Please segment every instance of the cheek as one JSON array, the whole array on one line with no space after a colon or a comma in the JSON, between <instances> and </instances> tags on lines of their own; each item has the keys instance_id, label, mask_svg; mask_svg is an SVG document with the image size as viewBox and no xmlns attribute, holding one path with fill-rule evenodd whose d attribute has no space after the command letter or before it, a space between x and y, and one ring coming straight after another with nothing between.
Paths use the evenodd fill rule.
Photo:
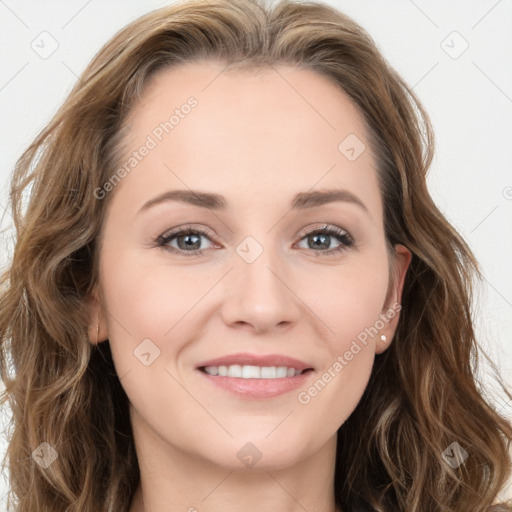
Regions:
<instances>
[{"instance_id":1,"label":"cheek","mask_svg":"<svg viewBox=\"0 0 512 512\"><path fill-rule=\"evenodd\" d=\"M322 339L324 344L329 340L327 344L333 356L344 352L350 348L352 341L357 339L364 340L366 332L368 341L375 338L375 324L380 325L379 315L382 311L388 290L388 272L387 261L382 258L373 258L360 264L330 269L328 274L324 271L313 274L303 281L299 292L300 296L306 298L306 302L311 311L315 313L324 327ZM368 336L368 331L372 332L374 336Z\"/></svg>"},{"instance_id":2,"label":"cheek","mask_svg":"<svg viewBox=\"0 0 512 512\"><path fill-rule=\"evenodd\" d=\"M157 264L150 265L135 252L117 253L111 250L105 250L101 275L101 279L108 321L108 333L114 361L119 375L123 375L134 369L139 370L141 365L140 355L150 352L151 368L164 368L169 361L175 358L181 349L180 342L184 328L191 329L191 314L200 297L206 293L212 279L204 275L204 279L192 271L184 272L177 270L170 275L168 268Z\"/></svg>"},{"instance_id":3,"label":"cheek","mask_svg":"<svg viewBox=\"0 0 512 512\"><path fill-rule=\"evenodd\" d=\"M381 325L380 315L388 290L388 273L387 260L383 257L362 260L360 265L337 267L335 271L328 274L316 273L314 279L303 280L302 296L308 296L307 304L321 319L321 330L315 338L315 352L324 354L323 363L314 382L309 387L300 390L297 400L303 409L304 418L311 418L311 423L316 421L312 418L325 417L324 428L334 433L354 410L364 392L372 371L375 354L375 344L379 337L377 326Z\"/></svg>"},{"instance_id":4,"label":"cheek","mask_svg":"<svg viewBox=\"0 0 512 512\"><path fill-rule=\"evenodd\" d=\"M201 322L194 321L194 310L199 300L215 282L214 276L188 269L182 272L177 269L170 273L168 265L149 264L134 253L117 254L105 251L104 270L101 276L108 319L108 332L114 366L125 391L134 407L148 418L161 417L170 422L172 418L162 411L163 403L168 411L180 410L187 417L197 413L197 406L174 380L173 376L181 378L176 371L176 362L181 360L181 353L187 347L188 340L197 338L200 334L193 331L201 329Z\"/></svg>"},{"instance_id":5,"label":"cheek","mask_svg":"<svg viewBox=\"0 0 512 512\"><path fill-rule=\"evenodd\" d=\"M319 370L315 380L307 387L298 392L297 401L300 405L301 417L305 423L316 425L316 418L323 418L322 427L324 432L334 434L356 408L366 388L372 371L375 354L375 345L379 335L376 327L387 292L387 267L376 267L366 267L365 271L340 273L335 277L324 281L323 293L310 294L313 304L312 309L321 312L322 325L329 327L315 341L316 352L324 354L323 365Z\"/></svg>"},{"instance_id":6,"label":"cheek","mask_svg":"<svg viewBox=\"0 0 512 512\"><path fill-rule=\"evenodd\" d=\"M163 258L161 262L148 258L136 251L128 251L115 256L115 260L111 257L112 251L105 251L104 268L101 278L109 311L116 320L110 322L109 328L118 331L121 327L133 337L147 336L151 334L161 339L183 321L188 324L186 315L190 312L215 281L209 273L198 268L178 268L170 269Z\"/></svg>"}]
</instances>

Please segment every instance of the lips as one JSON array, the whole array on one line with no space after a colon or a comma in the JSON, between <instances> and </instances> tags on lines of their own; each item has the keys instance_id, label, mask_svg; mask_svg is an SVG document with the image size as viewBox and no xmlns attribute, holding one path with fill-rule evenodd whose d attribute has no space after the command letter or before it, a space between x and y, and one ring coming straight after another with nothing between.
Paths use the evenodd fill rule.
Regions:
<instances>
[{"instance_id":1,"label":"lips","mask_svg":"<svg viewBox=\"0 0 512 512\"><path fill-rule=\"evenodd\" d=\"M196 368L201 376L209 382L216 388L228 393L235 397L247 400L267 400L290 392L304 385L308 382L315 373L312 365L304 361L280 354L259 355L244 353L238 353L223 356L201 362Z\"/></svg>"},{"instance_id":2,"label":"lips","mask_svg":"<svg viewBox=\"0 0 512 512\"><path fill-rule=\"evenodd\" d=\"M259 355L240 353L220 357L201 362L197 367L199 374L216 388L242 399L247 400L268 400L290 392L306 384L315 373L313 366L301 360L280 354Z\"/></svg>"},{"instance_id":3,"label":"lips","mask_svg":"<svg viewBox=\"0 0 512 512\"><path fill-rule=\"evenodd\" d=\"M283 355L277 354L259 355L244 353L236 353L204 361L197 365L196 369L204 369L205 367L218 366L229 366L234 365L249 366L272 367L283 367L294 368L301 371L308 370L315 370L312 365L298 359Z\"/></svg>"}]
</instances>

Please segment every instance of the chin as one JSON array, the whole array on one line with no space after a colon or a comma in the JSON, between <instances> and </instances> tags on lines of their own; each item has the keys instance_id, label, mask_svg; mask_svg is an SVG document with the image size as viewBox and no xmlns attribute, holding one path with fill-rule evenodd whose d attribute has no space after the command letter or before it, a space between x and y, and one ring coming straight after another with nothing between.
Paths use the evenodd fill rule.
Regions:
<instances>
[{"instance_id":1,"label":"chin","mask_svg":"<svg viewBox=\"0 0 512 512\"><path fill-rule=\"evenodd\" d=\"M283 469L290 467L307 458L320 448L318 436L314 439L299 438L296 434L288 429L278 433L277 429L269 435L268 429L262 429L253 435L246 435L229 439L227 437L222 447L218 441L209 446L215 446L215 452L208 454L207 458L213 463L232 471L269 471Z\"/></svg>"}]
</instances>

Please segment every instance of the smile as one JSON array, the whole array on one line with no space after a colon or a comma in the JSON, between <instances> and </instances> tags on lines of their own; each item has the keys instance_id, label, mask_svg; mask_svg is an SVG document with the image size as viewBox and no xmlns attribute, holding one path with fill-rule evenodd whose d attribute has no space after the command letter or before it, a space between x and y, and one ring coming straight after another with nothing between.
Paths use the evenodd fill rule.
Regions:
<instances>
[{"instance_id":1,"label":"smile","mask_svg":"<svg viewBox=\"0 0 512 512\"><path fill-rule=\"evenodd\" d=\"M247 379L274 379L294 377L303 373L306 370L301 370L290 367L280 366L267 366L239 365L236 364L228 366L223 365L219 366L208 366L201 369L208 374L214 376L218 376Z\"/></svg>"},{"instance_id":2,"label":"smile","mask_svg":"<svg viewBox=\"0 0 512 512\"><path fill-rule=\"evenodd\" d=\"M311 368L300 370L290 367L262 367L251 365L222 365L215 366L200 367L198 373L211 383L214 389L220 389L223 393L227 393L236 398L247 400L267 400L306 386L308 381L316 372Z\"/></svg>"}]
</instances>

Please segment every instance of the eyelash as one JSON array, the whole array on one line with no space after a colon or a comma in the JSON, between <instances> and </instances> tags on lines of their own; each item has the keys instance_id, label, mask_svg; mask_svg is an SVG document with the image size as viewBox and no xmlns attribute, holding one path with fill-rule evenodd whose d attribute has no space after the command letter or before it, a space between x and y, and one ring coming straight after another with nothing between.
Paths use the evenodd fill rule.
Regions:
<instances>
[{"instance_id":1,"label":"eyelash","mask_svg":"<svg viewBox=\"0 0 512 512\"><path fill-rule=\"evenodd\" d=\"M336 254L349 248L354 245L354 240L348 232L336 226L331 226L325 225L320 227L310 228L301 236L300 241L311 235L324 234L337 238L341 246L325 251L313 251L329 255ZM157 246L161 247L174 253L182 254L187 257L192 256L199 256L203 254L204 249L200 249L195 251L185 251L167 246L170 241L182 235L200 235L212 240L212 234L208 231L190 226L185 226L187 227L161 235L156 240Z\"/></svg>"},{"instance_id":2,"label":"eyelash","mask_svg":"<svg viewBox=\"0 0 512 512\"><path fill-rule=\"evenodd\" d=\"M340 243L339 247L330 250L322 251L312 251L321 253L324 255L331 255L339 253L349 248L354 245L354 239L348 232L336 226L325 225L320 227L310 228L301 236L300 241L309 236L315 234L325 234L336 237ZM157 246L178 254L182 254L187 257L194 256L198 256L203 254L204 250L186 251L167 246L170 241L182 235L194 234L203 236L211 240L213 235L208 231L200 228L195 228L190 225L185 227L159 236L156 240Z\"/></svg>"}]
</instances>

